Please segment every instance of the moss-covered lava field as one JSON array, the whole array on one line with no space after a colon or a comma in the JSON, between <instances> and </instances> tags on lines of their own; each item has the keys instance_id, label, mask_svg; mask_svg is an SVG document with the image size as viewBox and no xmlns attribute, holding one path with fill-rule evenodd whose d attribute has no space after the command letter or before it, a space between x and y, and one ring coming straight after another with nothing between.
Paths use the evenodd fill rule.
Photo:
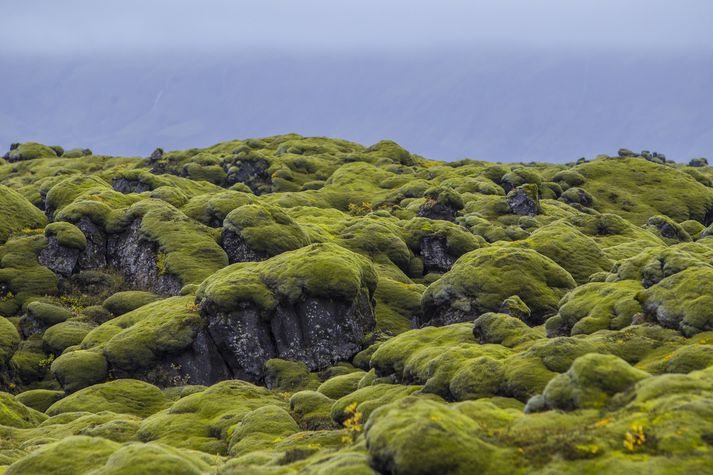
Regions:
<instances>
[{"instance_id":1,"label":"moss-covered lava field","mask_svg":"<svg viewBox=\"0 0 713 475\"><path fill-rule=\"evenodd\" d=\"M87 149L70 150L33 143L15 144L0 162L0 474L220 474L406 475L455 474L713 474L713 168L702 158L675 164L659 153L622 151L566 164L524 163L438 162L415 155L389 140L368 147L342 140L286 135L221 143L205 149L154 152L148 157L97 156Z\"/></svg>"}]
</instances>

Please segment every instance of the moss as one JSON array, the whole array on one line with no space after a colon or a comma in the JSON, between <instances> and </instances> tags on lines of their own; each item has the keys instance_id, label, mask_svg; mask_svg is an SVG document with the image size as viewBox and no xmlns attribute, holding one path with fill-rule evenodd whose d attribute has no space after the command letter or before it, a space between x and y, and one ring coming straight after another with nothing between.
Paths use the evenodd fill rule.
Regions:
<instances>
[{"instance_id":1,"label":"moss","mask_svg":"<svg viewBox=\"0 0 713 475\"><path fill-rule=\"evenodd\" d=\"M244 415L242 419L232 432L229 443L229 453L234 456L261 449L270 448L276 442L300 431L299 427L288 411L279 406L268 405L256 409Z\"/></svg>"},{"instance_id":2,"label":"moss","mask_svg":"<svg viewBox=\"0 0 713 475\"><path fill-rule=\"evenodd\" d=\"M693 219L703 222L708 211L713 208L713 192L690 176L678 170L636 158L602 158L578 166L573 169L584 176L586 181L581 187L593 196L603 211L619 214L637 225L643 225L651 215L666 215L677 222Z\"/></svg>"},{"instance_id":3,"label":"moss","mask_svg":"<svg viewBox=\"0 0 713 475\"><path fill-rule=\"evenodd\" d=\"M108 374L108 367L106 359L101 353L83 350L76 350L61 355L51 364L51 372L57 379L68 394L90 386L104 382L107 378Z\"/></svg>"},{"instance_id":4,"label":"moss","mask_svg":"<svg viewBox=\"0 0 713 475\"><path fill-rule=\"evenodd\" d=\"M60 399L64 396L64 392L60 391L41 389L35 389L22 392L15 397L18 402L30 408L40 412L45 412L52 404Z\"/></svg>"},{"instance_id":5,"label":"moss","mask_svg":"<svg viewBox=\"0 0 713 475\"><path fill-rule=\"evenodd\" d=\"M141 219L141 231L145 238L158 243L160 251L165 254L164 272L177 276L183 284L198 283L217 270L228 264L227 256L217 243L216 236L210 228L195 222L167 203L147 198L126 209L113 213L106 229L112 233L120 232L136 220Z\"/></svg>"},{"instance_id":6,"label":"moss","mask_svg":"<svg viewBox=\"0 0 713 475\"><path fill-rule=\"evenodd\" d=\"M640 304L636 299L642 288L639 282L626 280L621 282L611 283L598 282L582 285L566 295L560 303L560 307L557 315L547 320L546 325L548 335L590 334L603 329L619 330L630 325L634 316L642 310Z\"/></svg>"},{"instance_id":7,"label":"moss","mask_svg":"<svg viewBox=\"0 0 713 475\"><path fill-rule=\"evenodd\" d=\"M57 158L58 154L53 148L36 142L25 142L20 145L9 153L8 160L12 162L18 161L31 160L41 158Z\"/></svg>"},{"instance_id":8,"label":"moss","mask_svg":"<svg viewBox=\"0 0 713 475\"><path fill-rule=\"evenodd\" d=\"M125 291L115 293L103 302L103 307L114 315L119 316L134 310L148 304L159 300L159 297L153 293L141 291Z\"/></svg>"},{"instance_id":9,"label":"moss","mask_svg":"<svg viewBox=\"0 0 713 475\"><path fill-rule=\"evenodd\" d=\"M542 338L539 332L529 327L520 319L505 314L491 313L485 313L476 319L474 323L473 330L474 337L482 344L499 344L511 348L516 347L525 343Z\"/></svg>"},{"instance_id":10,"label":"moss","mask_svg":"<svg viewBox=\"0 0 713 475\"><path fill-rule=\"evenodd\" d=\"M23 404L13 396L4 392L0 392L0 426L6 426L20 428L28 428L36 426L47 418L44 414Z\"/></svg>"},{"instance_id":11,"label":"moss","mask_svg":"<svg viewBox=\"0 0 713 475\"><path fill-rule=\"evenodd\" d=\"M530 248L551 259L568 271L578 284L587 282L590 276L595 273L610 270L613 263L600 249L595 241L581 232L573 226L565 222L557 222L542 227L533 232L527 239L513 243L515 247Z\"/></svg>"},{"instance_id":12,"label":"moss","mask_svg":"<svg viewBox=\"0 0 713 475\"><path fill-rule=\"evenodd\" d=\"M425 289L424 285L399 282L389 278L380 276L375 294L376 304L375 310L378 329L387 334L398 334L408 330L412 327L412 321L416 320L421 311L421 297Z\"/></svg>"},{"instance_id":13,"label":"moss","mask_svg":"<svg viewBox=\"0 0 713 475\"><path fill-rule=\"evenodd\" d=\"M511 454L509 462L497 447L483 440L480 435L480 427L476 422L454 409L439 403L415 398L406 398L381 408L374 415L366 424L366 438L372 465L382 472L397 474L425 474L442 473L459 474L482 473L511 473L516 468Z\"/></svg>"},{"instance_id":14,"label":"moss","mask_svg":"<svg viewBox=\"0 0 713 475\"><path fill-rule=\"evenodd\" d=\"M4 243L12 235L26 230L42 228L46 222L44 214L29 201L18 192L4 185L0 185L0 244Z\"/></svg>"},{"instance_id":15,"label":"moss","mask_svg":"<svg viewBox=\"0 0 713 475\"><path fill-rule=\"evenodd\" d=\"M376 286L376 274L372 265L366 258L334 244L323 243L311 245L291 252L285 253L263 262L252 264L235 264L220 270L204 281L196 295L198 300L208 299L220 310L229 311L242 302L251 302L264 309L273 309L278 299L283 299L292 303L306 296L334 299L352 300L365 288L372 295Z\"/></svg>"},{"instance_id":16,"label":"moss","mask_svg":"<svg viewBox=\"0 0 713 475\"><path fill-rule=\"evenodd\" d=\"M77 227L70 223L66 222L54 222L46 225L44 233L47 238L55 237L60 245L66 247L83 251L87 245L87 241L85 235Z\"/></svg>"},{"instance_id":17,"label":"moss","mask_svg":"<svg viewBox=\"0 0 713 475\"><path fill-rule=\"evenodd\" d=\"M558 172L552 177L552 181L558 183L562 188L566 190L567 188L580 186L585 183L585 177L581 174L573 170L569 169L567 170L563 170Z\"/></svg>"},{"instance_id":18,"label":"moss","mask_svg":"<svg viewBox=\"0 0 713 475\"><path fill-rule=\"evenodd\" d=\"M679 242L688 242L692 241L691 237L683 227L667 216L657 215L649 218L646 223L645 228L650 230L668 244L673 244Z\"/></svg>"},{"instance_id":19,"label":"moss","mask_svg":"<svg viewBox=\"0 0 713 475\"><path fill-rule=\"evenodd\" d=\"M179 448L189 448L214 454L218 453L225 454L228 449L229 432L239 423L246 414L260 407L270 405L286 407L286 402L266 389L238 380L220 382L202 391L184 397L175 402L167 409L145 419L141 425L138 435L139 439L146 442L157 441Z\"/></svg>"},{"instance_id":20,"label":"moss","mask_svg":"<svg viewBox=\"0 0 713 475\"><path fill-rule=\"evenodd\" d=\"M43 343L46 350L50 353L57 355L61 354L68 347L80 344L86 335L94 328L94 324L75 320L69 320L52 326L43 334Z\"/></svg>"},{"instance_id":21,"label":"moss","mask_svg":"<svg viewBox=\"0 0 713 475\"><path fill-rule=\"evenodd\" d=\"M194 308L192 295L161 300L145 305L102 324L86 336L82 342L82 347L86 349L102 350L111 366L129 373L149 368L165 355L175 354L191 346L196 335L202 324L196 308Z\"/></svg>"},{"instance_id":22,"label":"moss","mask_svg":"<svg viewBox=\"0 0 713 475\"><path fill-rule=\"evenodd\" d=\"M16 327L8 320L6 318L0 317L0 366L5 366L18 348L21 340L19 333Z\"/></svg>"},{"instance_id":23,"label":"moss","mask_svg":"<svg viewBox=\"0 0 713 475\"><path fill-rule=\"evenodd\" d=\"M605 405L613 395L624 391L639 381L649 376L649 374L631 367L624 361L612 355L589 354L577 358L567 372L557 376L550 381L545 389L543 394L546 407L554 409L568 410L586 408L599 408Z\"/></svg>"},{"instance_id":24,"label":"moss","mask_svg":"<svg viewBox=\"0 0 713 475\"><path fill-rule=\"evenodd\" d=\"M331 410L334 400L319 392L307 390L297 392L291 396L289 401L291 413L302 428L308 430L318 430L335 428L335 424L331 417Z\"/></svg>"},{"instance_id":25,"label":"moss","mask_svg":"<svg viewBox=\"0 0 713 475\"><path fill-rule=\"evenodd\" d=\"M47 411L48 415L53 416L70 412L90 412L111 411L116 413L136 415L142 417L146 417L159 411L167 405L164 395L157 387L141 381L129 379L121 379L87 387L76 392L53 404Z\"/></svg>"},{"instance_id":26,"label":"moss","mask_svg":"<svg viewBox=\"0 0 713 475\"><path fill-rule=\"evenodd\" d=\"M701 370L713 365L713 346L709 345L691 344L693 345L683 346L677 349L665 357L667 361L665 371L671 373L689 373L696 370Z\"/></svg>"},{"instance_id":27,"label":"moss","mask_svg":"<svg viewBox=\"0 0 713 475\"><path fill-rule=\"evenodd\" d=\"M478 236L476 236L456 224L440 220L431 220L424 218L415 218L401 223L406 232L406 241L409 247L416 253L420 253L422 244L424 238L440 239L444 240L448 254L456 258L466 253L484 246L485 244L484 240Z\"/></svg>"},{"instance_id":28,"label":"moss","mask_svg":"<svg viewBox=\"0 0 713 475\"><path fill-rule=\"evenodd\" d=\"M713 268L707 267L692 267L665 278L655 285L643 291L639 297L644 311L663 326L680 330L686 336L691 336L702 331L713 330L713 289L709 288L713 278Z\"/></svg>"},{"instance_id":29,"label":"moss","mask_svg":"<svg viewBox=\"0 0 713 475\"><path fill-rule=\"evenodd\" d=\"M333 405L331 411L331 416L333 420L341 424L351 416L345 409L353 403L357 404L356 410L363 415L364 420L368 419L372 412L378 408L392 402L406 397L420 390L421 386L411 386L388 384L375 384L357 390L337 400Z\"/></svg>"},{"instance_id":30,"label":"moss","mask_svg":"<svg viewBox=\"0 0 713 475\"><path fill-rule=\"evenodd\" d=\"M391 263L405 272L409 271L412 255L408 247L402 238L400 229L394 224L386 220L380 219L375 216L369 216L351 221L340 231L338 238L341 245L349 249L369 257L376 262L383 263Z\"/></svg>"},{"instance_id":31,"label":"moss","mask_svg":"<svg viewBox=\"0 0 713 475\"><path fill-rule=\"evenodd\" d=\"M271 257L284 252L300 248L309 244L309 240L306 234L292 218L279 208L260 204L246 204L235 209L226 216L224 224L225 229L233 232L241 237L252 250L266 257Z\"/></svg>"},{"instance_id":32,"label":"moss","mask_svg":"<svg viewBox=\"0 0 713 475\"><path fill-rule=\"evenodd\" d=\"M25 302L29 301L41 296L54 295L58 292L57 285L58 280L55 274L47 268L40 265L37 257L39 253L46 245L47 241L43 235L12 239L0 248L0 285L2 289L0 301L0 314L7 315L12 315L18 312Z\"/></svg>"},{"instance_id":33,"label":"moss","mask_svg":"<svg viewBox=\"0 0 713 475\"><path fill-rule=\"evenodd\" d=\"M210 193L199 195L193 198L187 203L181 207L181 211L189 217L209 226L222 226L223 222L230 212L244 205L257 203L256 197L249 192L231 191L224 191L217 193Z\"/></svg>"},{"instance_id":34,"label":"moss","mask_svg":"<svg viewBox=\"0 0 713 475\"><path fill-rule=\"evenodd\" d=\"M434 321L441 322L461 321L465 319L472 319L485 312L498 310L503 300L513 295L518 295L532 311L530 323L541 323L547 315L555 312L560 298L570 289L575 287L575 283L570 274L548 258L530 249L489 247L476 250L464 255L454 264L453 268L440 279L427 288L422 300L424 315L436 315Z\"/></svg>"},{"instance_id":35,"label":"moss","mask_svg":"<svg viewBox=\"0 0 713 475\"><path fill-rule=\"evenodd\" d=\"M318 382L315 376L311 374L306 364L298 361L291 361L279 359L270 359L265 363L264 368L266 386L271 389L288 392L293 392L306 389L311 389L316 388Z\"/></svg>"},{"instance_id":36,"label":"moss","mask_svg":"<svg viewBox=\"0 0 713 475\"><path fill-rule=\"evenodd\" d=\"M105 439L82 436L74 436L42 447L9 467L6 474L51 473L71 475L85 473L101 467L110 455L119 448L119 444Z\"/></svg>"},{"instance_id":37,"label":"moss","mask_svg":"<svg viewBox=\"0 0 713 475\"><path fill-rule=\"evenodd\" d=\"M72 317L72 313L63 307L39 301L33 301L27 307L27 313L30 318L48 327L63 322Z\"/></svg>"},{"instance_id":38,"label":"moss","mask_svg":"<svg viewBox=\"0 0 713 475\"><path fill-rule=\"evenodd\" d=\"M350 394L358 388L360 382L366 373L362 371L356 371L354 372L329 378L317 388L317 391L327 396L332 399L339 399Z\"/></svg>"},{"instance_id":39,"label":"moss","mask_svg":"<svg viewBox=\"0 0 713 475\"><path fill-rule=\"evenodd\" d=\"M28 339L21 342L18 348L12 356L11 360L11 364L22 383L29 384L43 379L48 370L47 363L49 360L48 356L43 350L43 344L41 335L31 335Z\"/></svg>"}]
</instances>

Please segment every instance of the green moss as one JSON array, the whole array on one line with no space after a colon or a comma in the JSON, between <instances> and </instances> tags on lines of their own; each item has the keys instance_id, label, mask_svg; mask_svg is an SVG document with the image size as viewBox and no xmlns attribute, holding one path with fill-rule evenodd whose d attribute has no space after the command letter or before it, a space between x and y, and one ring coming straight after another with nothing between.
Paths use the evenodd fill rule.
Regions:
<instances>
[{"instance_id":1,"label":"green moss","mask_svg":"<svg viewBox=\"0 0 713 475\"><path fill-rule=\"evenodd\" d=\"M309 370L305 363L298 361L291 361L279 359L270 359L264 364L265 382L268 388L288 392L293 392L305 389L313 389L318 385L318 381L315 376Z\"/></svg>"},{"instance_id":2,"label":"green moss","mask_svg":"<svg viewBox=\"0 0 713 475\"><path fill-rule=\"evenodd\" d=\"M497 344L512 348L541 338L543 336L537 331L527 326L521 319L504 314L494 313L485 313L476 319L474 323L473 330L474 337L482 344Z\"/></svg>"},{"instance_id":3,"label":"green moss","mask_svg":"<svg viewBox=\"0 0 713 475\"><path fill-rule=\"evenodd\" d=\"M421 386L411 386L388 384L375 384L357 390L337 400L333 405L331 411L331 418L338 423L342 423L351 416L345 409L352 404L356 403L358 412L362 413L364 420L368 419L372 412L378 408L392 402L406 397L420 390Z\"/></svg>"},{"instance_id":4,"label":"green moss","mask_svg":"<svg viewBox=\"0 0 713 475\"><path fill-rule=\"evenodd\" d=\"M530 248L551 259L568 271L578 284L587 282L590 276L595 273L610 270L613 263L600 249L596 242L573 226L565 222L555 222L538 229L526 239L512 244L517 247Z\"/></svg>"},{"instance_id":5,"label":"green moss","mask_svg":"<svg viewBox=\"0 0 713 475\"><path fill-rule=\"evenodd\" d=\"M589 354L577 358L567 372L557 376L550 381L545 389L543 394L546 407L554 409L568 410L586 408L599 408L605 405L613 395L624 391L639 381L649 376L649 374L631 367L624 361L612 355Z\"/></svg>"},{"instance_id":6,"label":"green moss","mask_svg":"<svg viewBox=\"0 0 713 475\"><path fill-rule=\"evenodd\" d=\"M9 153L9 161L13 162L16 161L20 161L31 160L41 158L57 158L58 154L53 148L36 142L25 142L20 145Z\"/></svg>"},{"instance_id":7,"label":"green moss","mask_svg":"<svg viewBox=\"0 0 713 475\"><path fill-rule=\"evenodd\" d=\"M238 380L219 382L203 391L186 396L173 403L169 408L145 419L141 425L138 436L141 441L159 441L178 448L189 448L214 454L219 453L227 453L230 434L246 414L260 407L271 405L286 408L286 402L266 389Z\"/></svg>"},{"instance_id":8,"label":"green moss","mask_svg":"<svg viewBox=\"0 0 713 475\"><path fill-rule=\"evenodd\" d=\"M182 206L181 211L189 217L209 226L221 226L226 217L231 211L244 205L256 203L256 197L249 192L231 191L222 191L224 192L204 194L194 197L189 202Z\"/></svg>"},{"instance_id":9,"label":"green moss","mask_svg":"<svg viewBox=\"0 0 713 475\"><path fill-rule=\"evenodd\" d=\"M55 222L47 225L44 233L46 237L55 237L61 246L77 249L81 251L85 249L87 245L87 241L82 231L72 224L67 222Z\"/></svg>"},{"instance_id":10,"label":"green moss","mask_svg":"<svg viewBox=\"0 0 713 475\"><path fill-rule=\"evenodd\" d=\"M569 290L575 287L575 283L570 274L548 258L530 249L502 247L498 248L490 247L476 250L464 255L454 264L453 268L440 279L427 288L422 300L424 315L437 314L435 321L442 322L458 321L466 318L472 319L485 312L498 310L504 299L517 294L531 310L531 323L539 323L549 314L555 313L559 299Z\"/></svg>"},{"instance_id":11,"label":"green moss","mask_svg":"<svg viewBox=\"0 0 713 475\"><path fill-rule=\"evenodd\" d=\"M666 363L666 372L673 373L689 373L696 370L701 370L713 365L713 345L690 344L692 345L680 347L665 357Z\"/></svg>"},{"instance_id":12,"label":"green moss","mask_svg":"<svg viewBox=\"0 0 713 475\"><path fill-rule=\"evenodd\" d=\"M481 438L480 425L457 410L436 402L423 400L418 398L406 398L377 410L366 424L366 438L372 465L381 472L412 475L440 473L458 474L485 473L514 473L516 457L512 454L506 459L504 452Z\"/></svg>"},{"instance_id":13,"label":"green moss","mask_svg":"<svg viewBox=\"0 0 713 475\"><path fill-rule=\"evenodd\" d=\"M329 378L318 387L317 391L327 396L332 399L339 399L348 395L357 390L360 382L366 374L364 371L356 371L354 372Z\"/></svg>"},{"instance_id":14,"label":"green moss","mask_svg":"<svg viewBox=\"0 0 713 475\"><path fill-rule=\"evenodd\" d=\"M140 291L125 291L115 293L103 302L103 307L114 315L119 316L134 310L148 304L159 300L159 297L153 293Z\"/></svg>"},{"instance_id":15,"label":"green moss","mask_svg":"<svg viewBox=\"0 0 713 475\"><path fill-rule=\"evenodd\" d=\"M255 304L262 309L271 309L275 306L277 299L284 299L290 302L295 302L304 296L352 300L365 288L372 294L376 286L376 275L373 267L367 259L337 245L324 243L311 245L294 251L284 253L266 261L258 263L242 263L229 266L215 273L203 282L196 295L198 300L208 299L221 310L229 311L242 302Z\"/></svg>"},{"instance_id":16,"label":"green moss","mask_svg":"<svg viewBox=\"0 0 713 475\"><path fill-rule=\"evenodd\" d=\"M47 329L43 335L43 343L45 348L48 352L56 355L60 354L69 347L80 344L84 338L96 325L86 322L74 320L71 320L59 323Z\"/></svg>"},{"instance_id":17,"label":"green moss","mask_svg":"<svg viewBox=\"0 0 713 475\"><path fill-rule=\"evenodd\" d=\"M28 428L36 426L47 418L44 414L23 404L13 396L4 392L0 392L0 426L6 426L20 428Z\"/></svg>"},{"instance_id":18,"label":"green moss","mask_svg":"<svg viewBox=\"0 0 713 475\"><path fill-rule=\"evenodd\" d=\"M23 232L23 230L32 230L41 228L45 225L46 221L44 214L29 201L16 191L3 185L0 185L0 244L4 243L12 234Z\"/></svg>"},{"instance_id":19,"label":"green moss","mask_svg":"<svg viewBox=\"0 0 713 475\"><path fill-rule=\"evenodd\" d=\"M225 218L224 227L240 236L252 250L266 257L271 257L284 252L300 248L309 244L309 238L297 223L279 208L260 204L246 204L231 211Z\"/></svg>"},{"instance_id":20,"label":"green moss","mask_svg":"<svg viewBox=\"0 0 713 475\"><path fill-rule=\"evenodd\" d=\"M668 244L672 244L680 242L690 242L692 239L688 232L679 224L667 216L657 215L649 218L646 223L645 228L650 230Z\"/></svg>"},{"instance_id":21,"label":"green moss","mask_svg":"<svg viewBox=\"0 0 713 475\"><path fill-rule=\"evenodd\" d=\"M603 211L619 214L637 225L643 225L649 217L655 215L666 215L677 222L693 219L703 222L708 211L713 208L713 191L698 182L690 176L675 169L636 158L602 158L575 167L574 170L584 176L586 181L581 187L593 196Z\"/></svg>"},{"instance_id":22,"label":"green moss","mask_svg":"<svg viewBox=\"0 0 713 475\"><path fill-rule=\"evenodd\" d=\"M712 287L713 267L707 266L703 267L691 267L680 272L665 278L655 285L643 291L639 297L642 307L647 314L665 327L677 329L687 336L691 336L697 333L713 329L713 291Z\"/></svg>"},{"instance_id":23,"label":"green moss","mask_svg":"<svg viewBox=\"0 0 713 475\"><path fill-rule=\"evenodd\" d=\"M331 417L331 409L335 401L320 392L307 390L297 392L291 396L289 401L291 413L302 428L308 430L318 430L335 428L335 424Z\"/></svg>"},{"instance_id":24,"label":"green moss","mask_svg":"<svg viewBox=\"0 0 713 475\"><path fill-rule=\"evenodd\" d=\"M70 412L90 412L111 411L116 413L136 415L142 417L146 417L159 411L167 405L164 395L157 387L141 381L129 379L121 379L87 387L76 392L53 404L47 411L48 415L53 416Z\"/></svg>"},{"instance_id":25,"label":"green moss","mask_svg":"<svg viewBox=\"0 0 713 475\"><path fill-rule=\"evenodd\" d=\"M10 321L5 318L0 317L0 366L5 366L17 349L21 340L17 329Z\"/></svg>"},{"instance_id":26,"label":"green moss","mask_svg":"<svg viewBox=\"0 0 713 475\"><path fill-rule=\"evenodd\" d=\"M277 442L301 430L290 414L284 408L272 405L268 405L256 409L244 415L239 423L232 432L229 443L229 453L234 456L270 447Z\"/></svg>"},{"instance_id":27,"label":"green moss","mask_svg":"<svg viewBox=\"0 0 713 475\"><path fill-rule=\"evenodd\" d=\"M375 294L376 304L375 310L378 329L387 334L398 334L408 330L412 327L412 322L421 314L421 299L425 286L418 284L404 283L380 276Z\"/></svg>"},{"instance_id":28,"label":"green moss","mask_svg":"<svg viewBox=\"0 0 713 475\"><path fill-rule=\"evenodd\" d=\"M32 319L42 323L43 325L50 326L63 322L72 317L72 313L63 307L39 301L35 301L30 303L27 307L27 314Z\"/></svg>"},{"instance_id":29,"label":"green moss","mask_svg":"<svg viewBox=\"0 0 713 475\"><path fill-rule=\"evenodd\" d=\"M111 366L128 372L143 370L151 367L157 360L165 355L174 354L190 346L202 324L196 308L192 305L193 299L192 295L161 300L145 305L102 324L86 336L82 342L82 347L86 349L102 350Z\"/></svg>"},{"instance_id":30,"label":"green moss","mask_svg":"<svg viewBox=\"0 0 713 475\"><path fill-rule=\"evenodd\" d=\"M53 473L64 475L72 475L86 473L102 466L110 455L119 448L119 444L105 439L82 436L74 436L47 445L33 452L26 457L11 465L7 470L6 474Z\"/></svg>"},{"instance_id":31,"label":"green moss","mask_svg":"<svg viewBox=\"0 0 713 475\"><path fill-rule=\"evenodd\" d=\"M640 304L636 299L642 288L638 281L626 281L612 283L596 282L583 285L568 293L561 301L558 314L547 320L546 325L548 335L590 334L603 329L618 330L630 325L634 316L642 310Z\"/></svg>"},{"instance_id":32,"label":"green moss","mask_svg":"<svg viewBox=\"0 0 713 475\"><path fill-rule=\"evenodd\" d=\"M198 283L217 270L227 265L228 261L225 252L217 245L216 236L212 229L195 222L167 203L152 199L146 199L120 211L113 213L107 225L107 231L115 233L120 232L136 220L141 219L141 232L145 238L158 243L160 251L165 255L164 272L177 276L183 284Z\"/></svg>"},{"instance_id":33,"label":"green moss","mask_svg":"<svg viewBox=\"0 0 713 475\"><path fill-rule=\"evenodd\" d=\"M18 312L24 303L35 298L48 295L55 295L57 291L57 278L53 272L39 264L37 256L47 243L46 237L39 235L12 239L0 247L0 284L4 285L5 289L0 300L0 314L7 315L12 315Z\"/></svg>"},{"instance_id":34,"label":"green moss","mask_svg":"<svg viewBox=\"0 0 713 475\"><path fill-rule=\"evenodd\" d=\"M18 402L30 408L40 412L45 412L52 404L60 399L64 396L64 392L60 391L41 389L35 389L22 392L15 397Z\"/></svg>"},{"instance_id":35,"label":"green moss","mask_svg":"<svg viewBox=\"0 0 713 475\"><path fill-rule=\"evenodd\" d=\"M83 350L77 350L65 353L54 360L51 366L51 372L57 379L68 394L90 386L104 382L107 378L108 374L108 367L106 359L101 353Z\"/></svg>"}]
</instances>

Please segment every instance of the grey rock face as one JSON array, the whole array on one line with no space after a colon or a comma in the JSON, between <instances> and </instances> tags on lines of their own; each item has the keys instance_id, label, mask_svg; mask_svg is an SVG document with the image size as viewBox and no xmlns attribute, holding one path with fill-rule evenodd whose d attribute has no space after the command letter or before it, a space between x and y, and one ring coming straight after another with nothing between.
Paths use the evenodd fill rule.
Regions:
<instances>
[{"instance_id":1,"label":"grey rock face","mask_svg":"<svg viewBox=\"0 0 713 475\"><path fill-rule=\"evenodd\" d=\"M80 254L78 264L81 269L94 269L106 267L107 263L107 239L104 230L95 224L89 219L85 217L79 220L76 225L82 232L85 236L87 241L87 247Z\"/></svg>"},{"instance_id":2,"label":"grey rock face","mask_svg":"<svg viewBox=\"0 0 713 475\"><path fill-rule=\"evenodd\" d=\"M507 202L513 214L520 215L534 216L539 214L539 207L537 201L528 194L524 189L517 188L509 192L506 198Z\"/></svg>"},{"instance_id":3,"label":"grey rock face","mask_svg":"<svg viewBox=\"0 0 713 475\"><path fill-rule=\"evenodd\" d=\"M208 300L201 305L201 313L207 321L208 334L234 377L258 382L264 377L263 370L265 362L272 358L277 358L301 361L312 370L322 369L338 361L350 358L359 351L366 335L375 325L372 303L367 292L363 292L353 302L308 297L294 305L280 304L267 319L254 305L243 306L229 313L218 312Z\"/></svg>"},{"instance_id":4,"label":"grey rock face","mask_svg":"<svg viewBox=\"0 0 713 475\"><path fill-rule=\"evenodd\" d=\"M238 234L228 229L224 229L221 235L220 244L225 251L231 264L239 262L252 262L265 260L268 256L259 253L250 248L243 238Z\"/></svg>"},{"instance_id":5,"label":"grey rock face","mask_svg":"<svg viewBox=\"0 0 713 475\"><path fill-rule=\"evenodd\" d=\"M424 264L424 269L426 273L433 272L443 273L450 270L457 257L450 255L447 251L446 239L442 237L437 237L427 236L422 239L420 249Z\"/></svg>"},{"instance_id":6,"label":"grey rock face","mask_svg":"<svg viewBox=\"0 0 713 475\"><path fill-rule=\"evenodd\" d=\"M48 237L48 246L40 252L38 256L39 263L56 273L66 277L70 275L76 270L80 254L78 249L61 246L55 236Z\"/></svg>"},{"instance_id":7,"label":"grey rock face","mask_svg":"<svg viewBox=\"0 0 713 475\"><path fill-rule=\"evenodd\" d=\"M421 206L417 212L417 216L437 220L454 221L456 216L457 210L446 205L435 202L436 203L427 203Z\"/></svg>"},{"instance_id":8,"label":"grey rock face","mask_svg":"<svg viewBox=\"0 0 713 475\"><path fill-rule=\"evenodd\" d=\"M229 174L226 179L226 186L231 186L237 183L243 183L249 187L257 196L263 192L263 188L271 186L272 182L270 174L267 171L269 164L266 160L245 160L237 162L235 166L225 171Z\"/></svg>"},{"instance_id":9,"label":"grey rock face","mask_svg":"<svg viewBox=\"0 0 713 475\"><path fill-rule=\"evenodd\" d=\"M150 185L137 180L131 180L124 178L114 178L112 181L112 188L116 191L126 194L131 193L140 193L148 191L152 191Z\"/></svg>"},{"instance_id":10,"label":"grey rock face","mask_svg":"<svg viewBox=\"0 0 713 475\"><path fill-rule=\"evenodd\" d=\"M176 276L160 272L157 263L159 258L158 245L143 238L140 233L141 222L137 218L123 233L110 235L107 242L108 265L121 271L131 287L150 291L163 295L177 295L180 291L182 284Z\"/></svg>"}]
</instances>

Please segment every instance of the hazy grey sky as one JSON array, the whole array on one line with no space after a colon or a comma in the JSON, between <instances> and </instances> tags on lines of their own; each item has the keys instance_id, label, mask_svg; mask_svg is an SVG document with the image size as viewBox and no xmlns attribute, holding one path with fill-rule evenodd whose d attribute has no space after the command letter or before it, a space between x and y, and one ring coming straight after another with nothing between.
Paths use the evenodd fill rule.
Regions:
<instances>
[{"instance_id":1,"label":"hazy grey sky","mask_svg":"<svg viewBox=\"0 0 713 475\"><path fill-rule=\"evenodd\" d=\"M713 156L713 0L224 0L0 0L0 152L14 142L31 140L71 147L89 147L100 153L146 155L158 145L168 150L207 146L226 140L291 132L338 137L369 144L388 137L429 158L452 160L464 158L511 161L569 161L626 148L656 150L682 162L696 156Z\"/></svg>"},{"instance_id":2,"label":"hazy grey sky","mask_svg":"<svg viewBox=\"0 0 713 475\"><path fill-rule=\"evenodd\" d=\"M134 51L199 49L210 51L260 48L325 50L368 49L388 50L433 47L450 44L487 47L504 45L574 49L592 48L626 50L713 50L713 0L437 0L137 0L24 0L1 2L0 51L48 53L107 50Z\"/></svg>"}]
</instances>

